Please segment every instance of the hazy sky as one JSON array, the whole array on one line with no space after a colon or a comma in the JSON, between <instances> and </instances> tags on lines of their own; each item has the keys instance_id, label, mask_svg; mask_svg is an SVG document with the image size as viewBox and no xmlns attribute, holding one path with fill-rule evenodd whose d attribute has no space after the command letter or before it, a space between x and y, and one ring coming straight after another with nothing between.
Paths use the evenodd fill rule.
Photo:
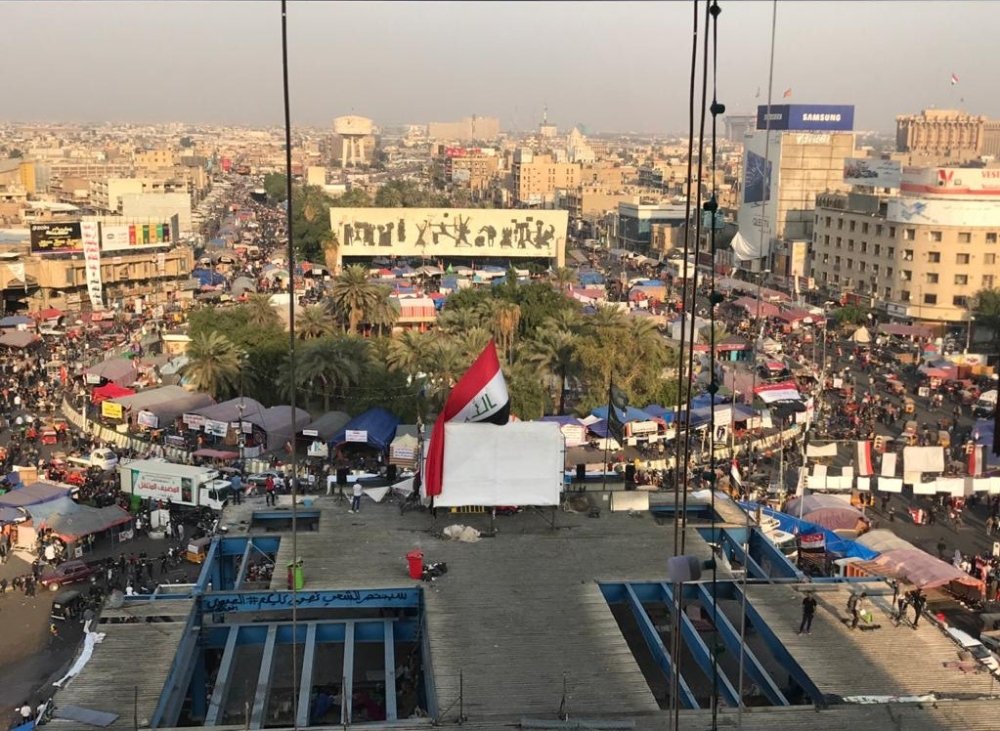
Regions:
<instances>
[{"instance_id":1,"label":"hazy sky","mask_svg":"<svg viewBox=\"0 0 1000 731\"><path fill-rule=\"evenodd\" d=\"M316 125L348 112L369 116L380 124L450 120L471 114L500 117L504 129L533 127L548 104L549 118L563 128L579 123L594 131L674 131L686 129L692 7L688 2L567 2L473 2L289 2L292 123ZM272 124L282 121L280 58L280 2L180 2L0 2L0 23L6 30L0 52L0 119L23 121L173 121ZM1000 94L995 94L995 33L983 30L1000 27L1000 2L779 2L773 89L776 104L786 88L793 88L792 103L855 103L857 129L891 130L896 114L931 107L959 106L1000 118ZM771 3L720 0L719 97L731 111L751 110L767 96ZM961 78L958 87L948 83L953 71Z\"/></svg>"}]
</instances>

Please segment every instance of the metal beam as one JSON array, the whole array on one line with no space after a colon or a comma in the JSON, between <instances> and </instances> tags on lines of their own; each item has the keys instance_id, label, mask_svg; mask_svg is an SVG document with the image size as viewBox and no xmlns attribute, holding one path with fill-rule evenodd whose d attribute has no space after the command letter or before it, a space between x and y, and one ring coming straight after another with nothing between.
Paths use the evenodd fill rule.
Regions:
<instances>
[{"instance_id":1,"label":"metal beam","mask_svg":"<svg viewBox=\"0 0 1000 731\"><path fill-rule=\"evenodd\" d=\"M826 707L826 700L824 695L809 677L780 640L750 601L746 599L745 603L747 616L754 628L765 642L774 657L812 700L814 704L820 707ZM734 584L735 599L743 606L744 596L742 589Z\"/></svg>"},{"instance_id":2,"label":"metal beam","mask_svg":"<svg viewBox=\"0 0 1000 731\"><path fill-rule=\"evenodd\" d=\"M264 716L269 697L271 675L272 673L277 634L277 625L271 625L268 630L261 661L258 679L250 720L250 729L263 729Z\"/></svg>"},{"instance_id":3,"label":"metal beam","mask_svg":"<svg viewBox=\"0 0 1000 731\"><path fill-rule=\"evenodd\" d=\"M713 655L700 635L689 616L681 609L677 607L674 593L669 585L661 582L660 587L663 593L663 597L672 615L675 615L675 628L679 619L680 630L690 652L708 680L719 687L726 704L737 708L740 704L739 695L719 665L716 659L713 663ZM717 678L717 682L713 681L713 677Z\"/></svg>"},{"instance_id":4,"label":"metal beam","mask_svg":"<svg viewBox=\"0 0 1000 731\"><path fill-rule=\"evenodd\" d=\"M304 647L297 712L297 727L308 727L310 722L311 694L313 683L313 674L316 644L317 626L315 622L310 622L307 627L306 641Z\"/></svg>"},{"instance_id":5,"label":"metal beam","mask_svg":"<svg viewBox=\"0 0 1000 731\"><path fill-rule=\"evenodd\" d=\"M195 656L200 650L199 645L201 626L201 613L194 608L189 614L165 683L150 722L151 727L172 727L176 726L194 674Z\"/></svg>"},{"instance_id":6,"label":"metal beam","mask_svg":"<svg viewBox=\"0 0 1000 731\"><path fill-rule=\"evenodd\" d=\"M709 609L713 623L721 636L728 651L738 657L741 650L741 642L739 633L732 624L724 612L720 611L707 585L698 583L697 588L702 605ZM745 661L744 667L747 673L760 687L762 691L771 703L777 706L790 706L789 702L781 690L746 643L742 643L742 650Z\"/></svg>"},{"instance_id":7,"label":"metal beam","mask_svg":"<svg viewBox=\"0 0 1000 731\"><path fill-rule=\"evenodd\" d=\"M345 727L351 724L352 717L354 654L354 623L349 623L346 628L343 658L343 667L342 676L343 680L342 695L342 722Z\"/></svg>"},{"instance_id":8,"label":"metal beam","mask_svg":"<svg viewBox=\"0 0 1000 731\"><path fill-rule=\"evenodd\" d=\"M394 619L386 620L373 618L368 620L344 620L312 621L316 626L316 640L317 644L344 643L347 623L355 624L354 638L356 644L375 643L384 643L384 621L391 621L394 625L394 638L400 642L415 642L418 638L418 623L416 619L399 621ZM240 627L238 646L263 645L266 641L268 627L272 624L278 624L276 644L280 646L294 643L303 644L306 640L306 621L299 623L297 632L293 632L291 625L286 620L280 623L237 624L209 627L203 630L200 641L203 648L212 649L220 649L225 646L230 627Z\"/></svg>"},{"instance_id":9,"label":"metal beam","mask_svg":"<svg viewBox=\"0 0 1000 731\"><path fill-rule=\"evenodd\" d=\"M653 658L668 679L673 677L676 667L672 659L667 651L659 634L631 586L625 584L625 590L626 600L630 607ZM678 685L681 703L687 708L696 709L700 707L696 698L682 675L678 672Z\"/></svg>"},{"instance_id":10,"label":"metal beam","mask_svg":"<svg viewBox=\"0 0 1000 731\"><path fill-rule=\"evenodd\" d=\"M253 549L253 542L252 539L246 542L246 546L243 553L235 581L233 586L234 590L239 590L245 578L249 565L250 556Z\"/></svg>"},{"instance_id":11,"label":"metal beam","mask_svg":"<svg viewBox=\"0 0 1000 731\"><path fill-rule=\"evenodd\" d=\"M395 644L394 621L386 620L384 624L384 659L385 679L386 721L397 721L397 706L395 660Z\"/></svg>"},{"instance_id":12,"label":"metal beam","mask_svg":"<svg viewBox=\"0 0 1000 731\"><path fill-rule=\"evenodd\" d=\"M213 574L217 569L217 565L220 555L220 538L215 538L211 543L203 562L199 577L196 583L196 587L199 592L203 592L207 591L207 584L213 579ZM216 582L213 586L213 589L217 590L221 588Z\"/></svg>"},{"instance_id":13,"label":"metal beam","mask_svg":"<svg viewBox=\"0 0 1000 731\"><path fill-rule=\"evenodd\" d=\"M752 528L748 542L751 552L756 551L758 555L768 560L777 573L779 578L792 579L799 581L806 581L805 575L796 565L756 528Z\"/></svg>"},{"instance_id":14,"label":"metal beam","mask_svg":"<svg viewBox=\"0 0 1000 731\"><path fill-rule=\"evenodd\" d=\"M759 579L767 580L770 578L760 565L748 554L740 543L730 538L724 534L722 542L730 546L738 559L749 573L749 575Z\"/></svg>"},{"instance_id":15,"label":"metal beam","mask_svg":"<svg viewBox=\"0 0 1000 731\"><path fill-rule=\"evenodd\" d=\"M237 641L239 633L239 626L231 626L229 630L224 651L217 675L204 725L209 727L221 725L221 720L232 677L232 670L237 647Z\"/></svg>"}]
</instances>

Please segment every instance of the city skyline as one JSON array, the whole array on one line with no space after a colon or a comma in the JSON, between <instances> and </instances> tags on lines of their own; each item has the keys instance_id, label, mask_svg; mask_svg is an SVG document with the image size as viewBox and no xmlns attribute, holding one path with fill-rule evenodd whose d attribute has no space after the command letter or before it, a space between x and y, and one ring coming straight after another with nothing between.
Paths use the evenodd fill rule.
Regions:
<instances>
[{"instance_id":1,"label":"city skyline","mask_svg":"<svg viewBox=\"0 0 1000 731\"><path fill-rule=\"evenodd\" d=\"M499 117L505 131L535 128L547 107L549 120L564 130L581 124L590 132L678 133L686 129L692 5L685 3L463 3L289 3L290 65L293 125L328 125L334 116L355 112L383 126L449 120L474 114ZM26 77L8 75L0 84L8 121L228 124L265 127L281 122L279 3L88 3L7 4L3 9L11 27L34 31L11 34L0 55L7 68L28 67ZM1000 117L1000 100L988 94L990 79L975 60L988 54L987 39L960 30L1000 18L1000 4L927 2L908 6L917 12L900 13L900 3L779 3L772 103L843 103L857 106L856 129L891 132L897 115L927 108L962 108L974 113ZM718 95L732 113L749 112L767 100L771 16L770 2L721 3ZM933 36L934 42L915 55L912 44ZM149 42L155 35L165 42L159 47Z\"/></svg>"}]
</instances>

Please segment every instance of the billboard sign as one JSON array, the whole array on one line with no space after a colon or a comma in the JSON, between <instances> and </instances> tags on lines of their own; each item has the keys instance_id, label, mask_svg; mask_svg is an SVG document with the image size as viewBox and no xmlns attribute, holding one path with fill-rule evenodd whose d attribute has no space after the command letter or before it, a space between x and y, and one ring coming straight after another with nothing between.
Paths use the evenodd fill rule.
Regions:
<instances>
[{"instance_id":1,"label":"billboard sign","mask_svg":"<svg viewBox=\"0 0 1000 731\"><path fill-rule=\"evenodd\" d=\"M960 200L908 197L900 197L888 199L886 219L890 222L903 224L1000 228L1000 201Z\"/></svg>"},{"instance_id":2,"label":"billboard sign","mask_svg":"<svg viewBox=\"0 0 1000 731\"><path fill-rule=\"evenodd\" d=\"M47 223L30 223L30 245L32 254L49 254L82 253L83 246L80 222L55 223L49 222Z\"/></svg>"},{"instance_id":3,"label":"billboard sign","mask_svg":"<svg viewBox=\"0 0 1000 731\"><path fill-rule=\"evenodd\" d=\"M782 104L780 105L758 105L756 126L757 130L786 131L853 131L854 105L816 105Z\"/></svg>"},{"instance_id":4,"label":"billboard sign","mask_svg":"<svg viewBox=\"0 0 1000 731\"><path fill-rule=\"evenodd\" d=\"M101 250L106 251L118 251L167 246L171 245L175 239L176 225L175 216L168 220L122 223L122 224L101 222Z\"/></svg>"},{"instance_id":5,"label":"billboard sign","mask_svg":"<svg viewBox=\"0 0 1000 731\"><path fill-rule=\"evenodd\" d=\"M767 256L770 250L771 242L777 235L777 200L772 200L772 194L779 183L774 177L780 169L781 148L779 131L768 133L758 130L745 139L743 179L743 195L737 216L739 238L734 240L733 246L739 260L748 260ZM768 146L768 134L772 136Z\"/></svg>"},{"instance_id":6,"label":"billboard sign","mask_svg":"<svg viewBox=\"0 0 1000 731\"><path fill-rule=\"evenodd\" d=\"M973 198L997 199L1000 195L1000 168L956 168L912 167L908 166L902 169L901 193L914 193L937 194L951 196L965 196Z\"/></svg>"},{"instance_id":7,"label":"billboard sign","mask_svg":"<svg viewBox=\"0 0 1000 731\"><path fill-rule=\"evenodd\" d=\"M338 260L345 256L436 257L463 257L544 258L555 259L559 266L564 265L568 210L522 210L442 208L330 208L333 241Z\"/></svg>"},{"instance_id":8,"label":"billboard sign","mask_svg":"<svg viewBox=\"0 0 1000 731\"><path fill-rule=\"evenodd\" d=\"M85 266L85 275L88 294L92 306L96 311L104 308L103 297L103 285L100 258L100 237L98 223L91 221L81 223L81 229Z\"/></svg>"},{"instance_id":9,"label":"billboard sign","mask_svg":"<svg viewBox=\"0 0 1000 731\"><path fill-rule=\"evenodd\" d=\"M900 188L902 169L898 161L864 158L845 158L844 163L844 183L852 185L860 185L884 188Z\"/></svg>"},{"instance_id":10,"label":"billboard sign","mask_svg":"<svg viewBox=\"0 0 1000 731\"><path fill-rule=\"evenodd\" d=\"M132 469L132 494L139 497L164 502L182 500L185 492L190 492L191 479L176 476L152 474ZM185 501L190 502L190 495Z\"/></svg>"}]
</instances>

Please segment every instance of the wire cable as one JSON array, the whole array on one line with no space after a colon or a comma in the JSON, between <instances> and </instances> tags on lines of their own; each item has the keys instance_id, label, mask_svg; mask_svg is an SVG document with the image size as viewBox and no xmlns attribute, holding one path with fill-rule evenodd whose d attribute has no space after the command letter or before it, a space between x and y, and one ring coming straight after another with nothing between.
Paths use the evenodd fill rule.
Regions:
<instances>
[{"instance_id":1,"label":"wire cable","mask_svg":"<svg viewBox=\"0 0 1000 731\"><path fill-rule=\"evenodd\" d=\"M742 721L745 655L748 591L748 565L744 565L741 588L740 646L739 661L738 691L740 702L737 707L737 728L742 729ZM768 78L767 105L765 117L765 156L764 173L766 177L765 186L769 191L771 180L768 171L771 114L777 14L777 0L772 0L772 10L769 67ZM749 539L751 524L749 509L745 509L746 520L745 525L746 542L743 547L745 554L745 558L749 558ZM763 273L761 271L757 289L757 312L756 321L760 321L762 294ZM751 385L751 400L755 395L757 377L756 362L752 370ZM756 341L754 350L755 356L763 334L763 327L760 338ZM761 234L761 246L763 251L763 224ZM766 199L761 212L766 213ZM749 485L746 491L746 498L750 496Z\"/></svg>"},{"instance_id":2,"label":"wire cable","mask_svg":"<svg viewBox=\"0 0 1000 731\"><path fill-rule=\"evenodd\" d=\"M687 268L690 246L691 187L694 147L695 98L698 42L698 0L693 0L692 43L689 90L688 156L686 174L687 186L685 208L685 223L683 245L684 276L681 286L681 321L680 344L678 355L679 370L678 396L675 413L674 502L674 556L682 555L684 548L684 533L686 529L686 517L683 513L681 493L682 488L687 482L687 461L682 459L685 453L681 441L681 430L683 426L685 444L688 438L689 410L682 407L685 377L690 379L690 373L684 374L684 350L688 309L687 286ZM679 728L680 630L679 604L682 598L678 595L676 599L675 613L671 636L671 656L673 660L673 672L670 679L670 723L675 731ZM683 504L686 508L686 493L683 498ZM694 329L693 316L690 329ZM682 480L681 469L685 473Z\"/></svg>"},{"instance_id":3,"label":"wire cable","mask_svg":"<svg viewBox=\"0 0 1000 731\"><path fill-rule=\"evenodd\" d=\"M287 203L286 216L288 268L288 291L289 345L288 370L289 382L293 385L290 391L291 429L290 462L292 473L290 481L292 506L291 512L292 546L293 562L299 561L297 536L298 464L295 446L295 437L297 433L296 414L296 352L295 307L295 254L293 233L292 144L290 105L287 24L287 0L281 0L281 32L285 146L285 167ZM292 652L293 728L298 731L299 704L298 623L298 595L296 573L293 569L291 582Z\"/></svg>"}]
</instances>

